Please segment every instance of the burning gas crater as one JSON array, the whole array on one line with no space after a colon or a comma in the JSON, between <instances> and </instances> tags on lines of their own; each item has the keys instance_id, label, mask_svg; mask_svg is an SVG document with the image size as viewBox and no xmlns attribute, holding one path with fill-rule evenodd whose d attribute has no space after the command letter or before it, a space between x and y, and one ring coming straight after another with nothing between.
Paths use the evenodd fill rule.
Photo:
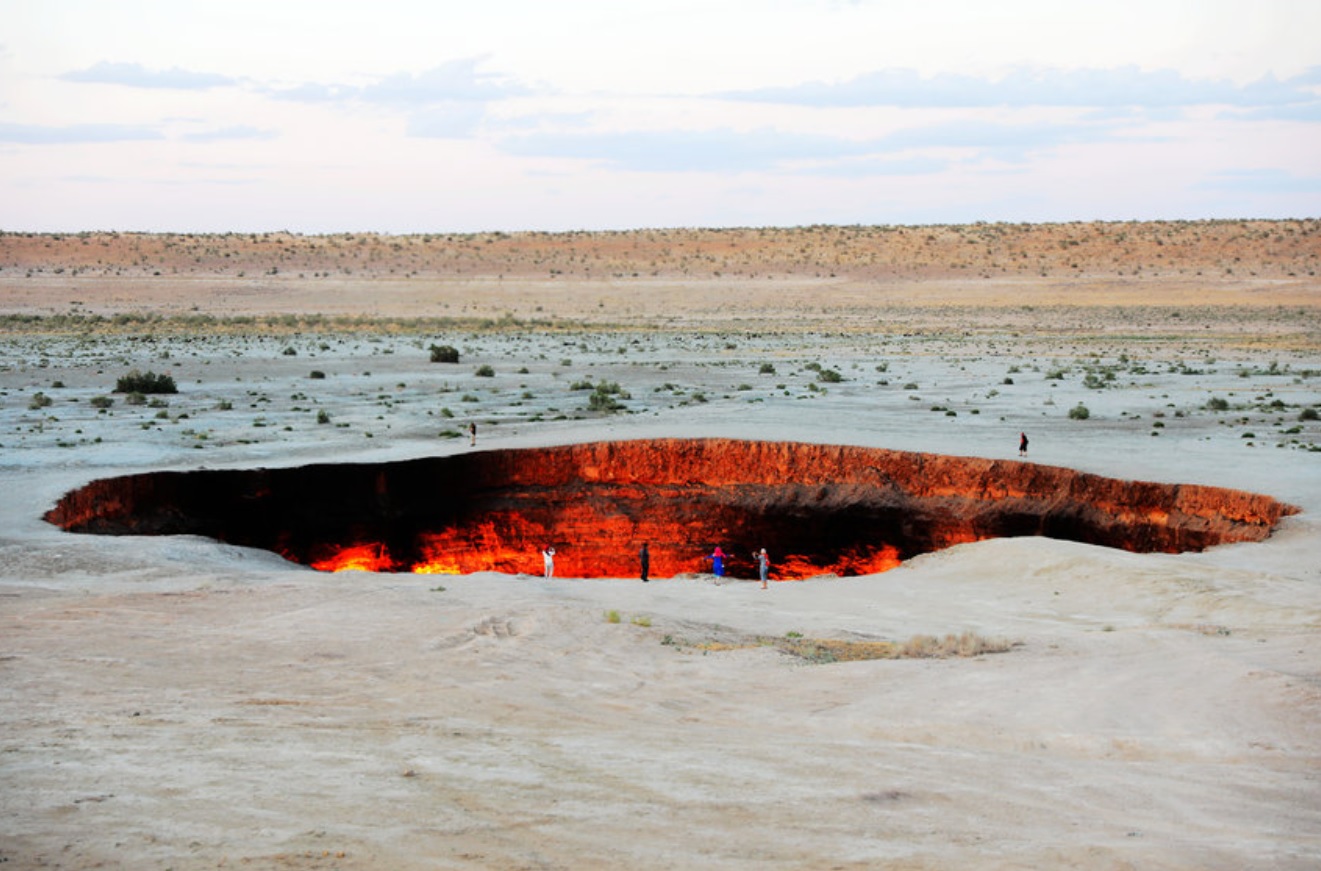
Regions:
<instances>
[{"instance_id":1,"label":"burning gas crater","mask_svg":"<svg viewBox=\"0 0 1321 871\"><path fill-rule=\"evenodd\" d=\"M755 441L671 439L580 444L548 448L486 451L381 464L323 464L292 468L155 472L98 480L64 496L45 519L69 531L102 534L191 534L270 551L317 569L432 573L541 572L541 547L555 546L557 574L575 577L636 577L638 546L648 541L654 578L711 570L706 557L718 544L728 555L729 574L755 578L751 552L765 546L773 557L772 578L786 580L830 573L847 576L884 571L913 556L961 543L1006 536L1045 536L1142 552L1183 552L1221 543L1264 540L1282 516L1298 511L1267 496L1215 487L1124 481L1035 464L842 446Z\"/></svg>"}]
</instances>

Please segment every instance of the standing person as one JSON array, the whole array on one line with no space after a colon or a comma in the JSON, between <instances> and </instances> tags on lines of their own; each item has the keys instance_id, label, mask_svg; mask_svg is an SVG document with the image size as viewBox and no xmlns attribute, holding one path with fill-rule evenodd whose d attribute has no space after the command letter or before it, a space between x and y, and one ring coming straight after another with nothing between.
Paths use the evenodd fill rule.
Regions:
<instances>
[{"instance_id":1,"label":"standing person","mask_svg":"<svg viewBox=\"0 0 1321 871\"><path fill-rule=\"evenodd\" d=\"M724 573L724 565L725 555L720 547L717 545L710 557L713 567L713 573L718 577L723 577Z\"/></svg>"},{"instance_id":2,"label":"standing person","mask_svg":"<svg viewBox=\"0 0 1321 871\"><path fill-rule=\"evenodd\" d=\"M767 585L769 568L769 559L768 554L765 548L761 548L759 551L753 554L753 558L757 565L762 589L766 589Z\"/></svg>"},{"instance_id":3,"label":"standing person","mask_svg":"<svg viewBox=\"0 0 1321 871\"><path fill-rule=\"evenodd\" d=\"M649 548L648 543L644 542L641 546L639 553L640 571L642 582L648 582L649 578Z\"/></svg>"},{"instance_id":4,"label":"standing person","mask_svg":"<svg viewBox=\"0 0 1321 871\"><path fill-rule=\"evenodd\" d=\"M1025 433L1020 433L1019 452L1019 456L1026 456L1027 454L1029 440Z\"/></svg>"},{"instance_id":5,"label":"standing person","mask_svg":"<svg viewBox=\"0 0 1321 871\"><path fill-rule=\"evenodd\" d=\"M542 552L544 567L544 577L548 579L553 578L554 568L554 560L555 550L553 546L547 546Z\"/></svg>"},{"instance_id":6,"label":"standing person","mask_svg":"<svg viewBox=\"0 0 1321 871\"><path fill-rule=\"evenodd\" d=\"M470 422L469 426L470 442L470 446L476 446L477 428L475 422Z\"/></svg>"}]
</instances>

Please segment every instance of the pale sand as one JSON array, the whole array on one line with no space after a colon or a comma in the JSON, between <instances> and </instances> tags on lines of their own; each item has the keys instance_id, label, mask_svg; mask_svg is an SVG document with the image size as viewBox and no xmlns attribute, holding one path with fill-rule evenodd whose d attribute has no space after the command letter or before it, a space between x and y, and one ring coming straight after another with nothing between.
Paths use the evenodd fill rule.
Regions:
<instances>
[{"instance_id":1,"label":"pale sand","mask_svg":"<svg viewBox=\"0 0 1321 871\"><path fill-rule=\"evenodd\" d=\"M1022 332L968 311L923 313L927 326L965 319L966 331L750 335L721 333L171 339L6 339L0 381L0 487L0 859L10 868L864 868L1301 869L1321 866L1321 459L1316 421L1289 435L1300 407L1321 402L1321 378L1279 373L1321 369L1315 334L1280 326L1292 351L1238 341L1234 319L1178 324L1179 338L1142 342L1134 324L1104 311L1087 335ZM1020 429L1033 436L1032 460L1130 478L1208 483L1265 492L1303 507L1267 542L1180 556L1136 555L1044 539L994 540L925 556L883 576L758 585L703 577L652 581L311 573L269 555L192 539L67 536L39 519L60 494L90 479L141 469L275 465L469 451L466 440L435 437L473 415L484 422L479 449L665 435L791 439L1014 458ZM706 652L692 643L747 634L883 639L966 631L1022 643L1011 652L974 659L807 664L764 647ZM166 409L90 406L129 366L173 373L182 389ZM586 396L568 389L576 378L619 380L636 414L574 419ZM1079 357L1125 353L1147 364L1101 391L1084 388ZM465 350L458 367L429 365L424 347L448 340ZM848 381L809 391L809 360L840 368ZM583 302L607 291L650 313L657 297L579 285ZM674 317L717 306L705 288L688 289ZM1246 406L1220 415L1202 408L1212 394ZM1080 400L1094 412L1085 423L1065 415ZM37 390L56 399L45 411L27 408ZM481 362L497 369L494 380L472 375Z\"/></svg>"}]
</instances>

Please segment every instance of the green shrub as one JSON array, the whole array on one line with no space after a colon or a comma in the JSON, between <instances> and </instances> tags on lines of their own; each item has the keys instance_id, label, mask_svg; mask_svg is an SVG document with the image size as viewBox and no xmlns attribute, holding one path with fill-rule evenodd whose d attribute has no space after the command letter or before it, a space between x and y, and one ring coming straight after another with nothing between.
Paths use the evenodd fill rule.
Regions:
<instances>
[{"instance_id":1,"label":"green shrub","mask_svg":"<svg viewBox=\"0 0 1321 871\"><path fill-rule=\"evenodd\" d=\"M433 344L429 347L430 355L430 361L434 363L459 363L459 353L457 349L448 345L440 346Z\"/></svg>"},{"instance_id":2,"label":"green shrub","mask_svg":"<svg viewBox=\"0 0 1321 871\"><path fill-rule=\"evenodd\" d=\"M53 400L43 392L38 392L34 394L29 403L28 408L32 410L36 410L48 407L53 404Z\"/></svg>"},{"instance_id":3,"label":"green shrub","mask_svg":"<svg viewBox=\"0 0 1321 871\"><path fill-rule=\"evenodd\" d=\"M1312 406L1304 409L1300 412L1298 419L1301 421L1316 421L1319 417L1318 410Z\"/></svg>"},{"instance_id":4,"label":"green shrub","mask_svg":"<svg viewBox=\"0 0 1321 871\"><path fill-rule=\"evenodd\" d=\"M614 412L620 410L625 407L615 397L621 393L617 384L612 385L604 383L598 385L589 398L588 406L591 411ZM626 399L628 394L622 394Z\"/></svg>"},{"instance_id":5,"label":"green shrub","mask_svg":"<svg viewBox=\"0 0 1321 871\"><path fill-rule=\"evenodd\" d=\"M150 371L143 373L133 369L127 375L119 377L114 393L169 394L177 393L177 387L173 378L167 374L156 374Z\"/></svg>"},{"instance_id":6,"label":"green shrub","mask_svg":"<svg viewBox=\"0 0 1321 871\"><path fill-rule=\"evenodd\" d=\"M492 377L496 374L494 368L488 364L484 364L475 370L474 374L479 377Z\"/></svg>"},{"instance_id":7,"label":"green shrub","mask_svg":"<svg viewBox=\"0 0 1321 871\"><path fill-rule=\"evenodd\" d=\"M1221 397L1213 397L1207 402L1206 406L1209 410L1216 411L1224 411L1229 409L1229 404L1227 400Z\"/></svg>"},{"instance_id":8,"label":"green shrub","mask_svg":"<svg viewBox=\"0 0 1321 871\"><path fill-rule=\"evenodd\" d=\"M1068 412L1069 419L1080 420L1087 420L1090 416L1090 410L1081 402Z\"/></svg>"}]
</instances>

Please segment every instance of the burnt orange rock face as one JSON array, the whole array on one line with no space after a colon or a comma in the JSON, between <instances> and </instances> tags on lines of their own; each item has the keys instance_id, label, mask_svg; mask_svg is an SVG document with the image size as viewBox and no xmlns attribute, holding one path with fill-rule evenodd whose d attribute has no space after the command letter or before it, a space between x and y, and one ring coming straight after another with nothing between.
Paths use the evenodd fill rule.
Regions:
<instances>
[{"instance_id":1,"label":"burnt orange rock face","mask_svg":"<svg viewBox=\"0 0 1321 871\"><path fill-rule=\"evenodd\" d=\"M64 496L45 519L69 531L106 534L194 534L270 550L313 568L454 573L485 571L542 573L541 548L554 546L556 574L575 577L636 577L640 545L648 542L652 577L711 570L709 556L717 545L727 554L727 572L736 577L756 577L752 551L768 548L774 578L788 579L828 573L855 575L883 571L912 556L957 544L995 537L1037 535L1145 552L1196 551L1219 543L1262 540L1293 507L1262 495L1213 487L1126 481L1029 463L828 445L707 439L666 439L482 452L381 464L322 464L293 468L149 473L98 480Z\"/></svg>"}]
</instances>

